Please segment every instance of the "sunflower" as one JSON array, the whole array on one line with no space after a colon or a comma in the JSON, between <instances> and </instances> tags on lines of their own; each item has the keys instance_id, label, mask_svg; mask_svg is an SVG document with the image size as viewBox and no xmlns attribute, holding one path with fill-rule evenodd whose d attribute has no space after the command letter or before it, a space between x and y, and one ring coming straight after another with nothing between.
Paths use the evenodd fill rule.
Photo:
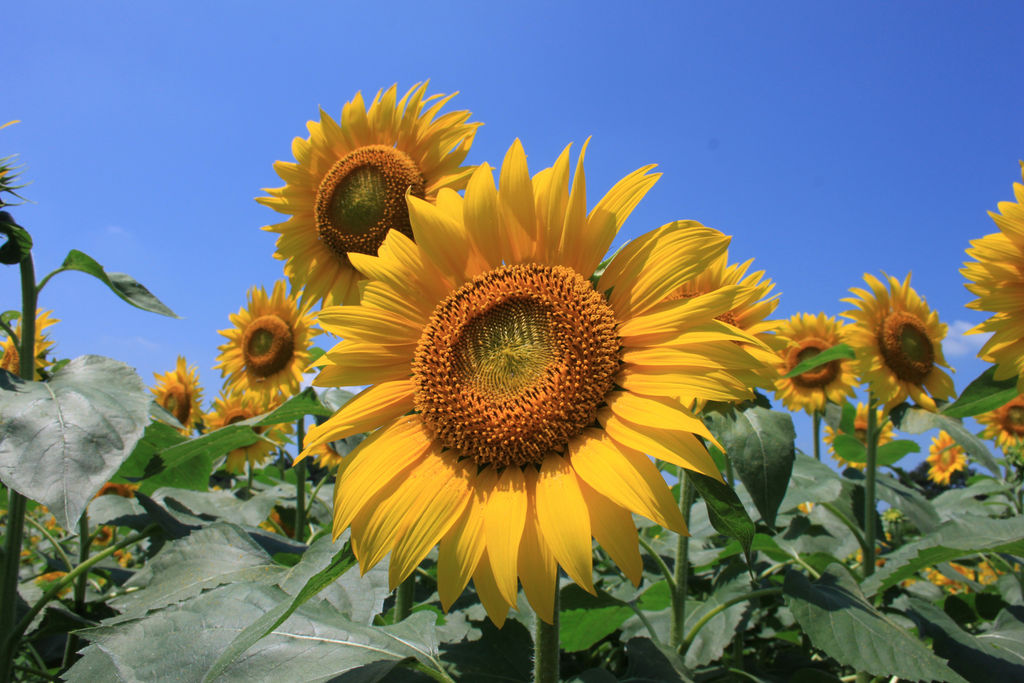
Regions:
<instances>
[{"instance_id":1,"label":"sunflower","mask_svg":"<svg viewBox=\"0 0 1024 683\"><path fill-rule=\"evenodd\" d=\"M997 205L1002 215L989 212L1000 231L972 241L966 253L976 261L966 262L960 272L969 281L965 287L979 298L967 304L970 308L993 312L992 316L971 331L993 333L980 351L979 356L996 364L995 380L1017 376L1018 393L1024 393L1024 185L1016 182L1013 187L1016 202L1001 202Z\"/></svg>"},{"instance_id":2,"label":"sunflower","mask_svg":"<svg viewBox=\"0 0 1024 683\"><path fill-rule=\"evenodd\" d=\"M354 551L364 572L390 552L389 578L393 587L410 574L435 544L439 544L438 590L446 609L471 579L489 616L499 626L517 598L517 579L540 618L552 622L558 566L592 593L592 534L635 584L642 578L633 511L673 531L685 533L684 521L665 481L646 454L721 479L699 436L714 441L704 424L675 397L733 401L748 395L750 390L732 374L758 365L735 341L756 342L751 336L716 319L749 293L738 284L687 300L664 301L667 294L722 255L729 239L717 231L682 223L668 224L625 245L593 285L590 279L626 217L658 177L645 166L620 181L587 213L582 151L571 184L568 146L552 167L531 177L518 139L504 158L497 189L489 166L477 168L463 197L442 189L435 205L411 196L408 201L415 242L399 231L390 232L376 256L352 254L353 264L369 278L359 305L327 308L319 316L321 327L345 339L326 354L323 370L313 384L328 386L370 385L323 424L309 430L302 458L326 442L367 431L372 432L340 465L335 491L334 535L350 527Z\"/></svg>"},{"instance_id":3,"label":"sunflower","mask_svg":"<svg viewBox=\"0 0 1024 683\"><path fill-rule=\"evenodd\" d=\"M315 457L317 465L323 468L330 469L339 466L343 461L344 457L335 450L330 443L324 443L310 450L309 454Z\"/></svg>"},{"instance_id":4,"label":"sunflower","mask_svg":"<svg viewBox=\"0 0 1024 683\"><path fill-rule=\"evenodd\" d=\"M340 124L321 110L319 122L308 121L309 139L295 138L292 148L297 163L276 162L274 167L286 186L267 190L271 197L259 197L257 201L291 217L287 221L263 228L279 234L275 257L286 261L285 273L296 290L303 290L303 299L323 300L325 304L349 304L358 302L358 283L362 276L351 264L349 252L374 255L391 228L413 237L404 195L408 193L434 203L441 188L463 190L474 168L461 166L468 152L479 123L467 123L470 111L453 111L434 119L454 95L425 97L427 83L416 84L396 104L396 85L377 95L367 111L360 93L343 107Z\"/></svg>"},{"instance_id":5,"label":"sunflower","mask_svg":"<svg viewBox=\"0 0 1024 683\"><path fill-rule=\"evenodd\" d=\"M227 393L223 392L214 402L212 411L206 415L205 420L211 431L269 412L281 404L281 399L253 392L233 392ZM236 474L244 473L246 462L253 466L263 463L271 452L285 443L287 434L291 433L293 426L289 423L254 428L263 438L250 445L235 449L227 455L225 469Z\"/></svg>"},{"instance_id":6,"label":"sunflower","mask_svg":"<svg viewBox=\"0 0 1024 683\"><path fill-rule=\"evenodd\" d=\"M187 367L183 356L178 356L175 370L162 374L153 373L157 385L151 388L157 402L175 417L182 425L181 434L188 435L192 433L194 424L201 416L201 407L200 400L202 395L196 367Z\"/></svg>"},{"instance_id":7,"label":"sunflower","mask_svg":"<svg viewBox=\"0 0 1024 683\"><path fill-rule=\"evenodd\" d=\"M902 282L891 276L886 276L888 287L872 275L864 274L871 291L855 288L849 290L859 297L843 299L857 308L843 314L855 322L847 327L847 341L855 351L858 374L869 386L872 393L888 410L909 397L926 410L937 410L934 399L949 399L955 392L952 378L939 368L949 367L944 358L941 343L948 328L910 286L910 274Z\"/></svg>"},{"instance_id":8,"label":"sunflower","mask_svg":"<svg viewBox=\"0 0 1024 683\"><path fill-rule=\"evenodd\" d=\"M43 330L60 321L50 317L51 311L37 309L35 325L35 352L36 356L35 369L35 380L42 380L41 371L52 365L53 361L47 361L46 356L53 347L53 343ZM20 358L19 351L12 338L7 337L2 344L2 355L0 355L0 367L15 375L20 375ZM20 319L15 331L20 340L22 329Z\"/></svg>"},{"instance_id":9,"label":"sunflower","mask_svg":"<svg viewBox=\"0 0 1024 683\"><path fill-rule=\"evenodd\" d=\"M267 396L279 394L290 395L298 392L303 373L310 361L310 328L314 322L314 316L308 312L308 305L300 305L296 297L286 295L284 280L276 282L270 298L263 287L253 287L248 293L248 306L229 316L234 327L218 332L230 341L218 347L221 353L215 366L226 376L226 388L230 391L254 392Z\"/></svg>"},{"instance_id":10,"label":"sunflower","mask_svg":"<svg viewBox=\"0 0 1024 683\"><path fill-rule=\"evenodd\" d=\"M953 473L964 470L967 464L965 452L946 431L940 430L938 435L932 439L932 443L929 449L929 455L926 460L930 465L927 477L934 483L948 486Z\"/></svg>"},{"instance_id":11,"label":"sunflower","mask_svg":"<svg viewBox=\"0 0 1024 683\"><path fill-rule=\"evenodd\" d=\"M854 432L850 435L855 437L861 444L866 446L868 407L863 403L858 401L854 421ZM823 439L828 444L832 459L836 461L840 467L850 467L863 471L866 467L866 463L849 462L836 453L833 444L837 433L830 426L826 425ZM894 431L890 422L883 422L885 411L879 407L876 412L876 424L882 425L878 439L878 447L888 443L892 440Z\"/></svg>"},{"instance_id":12,"label":"sunflower","mask_svg":"<svg viewBox=\"0 0 1024 683\"><path fill-rule=\"evenodd\" d=\"M1004 451L1021 448L1024 444L1024 396L1018 395L1002 406L994 410L975 416L976 420L986 426L982 433L983 438L994 440L997 445Z\"/></svg>"},{"instance_id":13,"label":"sunflower","mask_svg":"<svg viewBox=\"0 0 1024 683\"><path fill-rule=\"evenodd\" d=\"M850 361L835 360L791 378L780 378L775 381L776 395L790 411L804 410L810 413L823 411L827 401L840 404L853 395L857 382ZM780 375L786 374L800 363L842 342L845 324L833 317L826 317L824 313L815 315L797 314L780 324L777 334L780 361Z\"/></svg>"}]
</instances>

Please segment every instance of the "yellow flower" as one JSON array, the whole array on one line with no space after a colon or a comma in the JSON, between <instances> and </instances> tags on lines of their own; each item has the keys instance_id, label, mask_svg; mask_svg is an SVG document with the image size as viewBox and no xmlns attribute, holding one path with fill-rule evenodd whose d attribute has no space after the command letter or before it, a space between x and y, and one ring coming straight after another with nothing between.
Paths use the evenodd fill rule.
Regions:
<instances>
[{"instance_id":1,"label":"yellow flower","mask_svg":"<svg viewBox=\"0 0 1024 683\"><path fill-rule=\"evenodd\" d=\"M343 462L344 457L336 452L329 443L324 443L314 448L310 449L309 455L315 456L317 465L321 467L329 469L337 467Z\"/></svg>"},{"instance_id":2,"label":"yellow flower","mask_svg":"<svg viewBox=\"0 0 1024 683\"><path fill-rule=\"evenodd\" d=\"M780 378L775 381L776 395L790 411L804 410L809 413L823 412L827 401L840 404L853 395L857 383L852 361L835 360L791 378ZM826 317L824 313L815 315L797 314L782 323L777 333L781 362L779 369L780 376L786 374L802 362L842 342L845 324L833 317Z\"/></svg>"},{"instance_id":3,"label":"yellow flower","mask_svg":"<svg viewBox=\"0 0 1024 683\"><path fill-rule=\"evenodd\" d=\"M40 372L50 366L53 361L47 360L46 356L53 347L53 343L43 331L60 320L49 317L52 311L37 309L35 325L35 352L36 356L35 369L35 380L41 380L42 376ZM7 337L2 344L2 355L0 355L0 368L20 377L20 356L12 338ZM19 319L15 332L20 339L22 332L22 325Z\"/></svg>"},{"instance_id":4,"label":"yellow flower","mask_svg":"<svg viewBox=\"0 0 1024 683\"><path fill-rule=\"evenodd\" d=\"M92 541L93 545L100 546L107 546L113 539L116 531L116 527L108 525L102 525L96 532Z\"/></svg>"},{"instance_id":5,"label":"yellow flower","mask_svg":"<svg viewBox=\"0 0 1024 683\"><path fill-rule=\"evenodd\" d=\"M994 440L1001 449L1006 450L1018 448L1024 445L1024 396L1018 395L999 408L979 415L974 419L986 426L982 433L983 438Z\"/></svg>"},{"instance_id":6,"label":"yellow flower","mask_svg":"<svg viewBox=\"0 0 1024 683\"><path fill-rule=\"evenodd\" d=\"M52 571L43 574L35 578L34 582L45 591L57 584L68 573L64 571ZM69 594L73 586L69 583L58 591L57 596L62 598Z\"/></svg>"},{"instance_id":7,"label":"yellow flower","mask_svg":"<svg viewBox=\"0 0 1024 683\"><path fill-rule=\"evenodd\" d=\"M469 111L454 111L434 119L454 95L424 97L427 83L417 84L396 104L396 85L377 95L367 111L360 93L343 107L340 124L321 110L319 122L308 121L309 139L294 138L292 149L298 163L276 162L273 167L286 183L285 187L264 190L272 196L257 198L259 202L291 217L285 222L263 228L278 233L276 258L286 261L285 272L295 290L303 289L303 300L323 300L326 305L358 302L358 283L362 276L350 263L348 252L374 255L391 228L412 237L405 197L406 192L433 203L442 188L463 190L473 168L460 166L469 151L478 123L468 123Z\"/></svg>"},{"instance_id":8,"label":"yellow flower","mask_svg":"<svg viewBox=\"0 0 1024 683\"><path fill-rule=\"evenodd\" d=\"M859 377L868 383L872 393L888 410L909 397L922 407L933 411L937 408L933 399L949 399L955 392L952 380L939 366L949 367L943 356L941 342L948 328L910 286L910 274L901 282L891 276L886 276L888 286L870 274L864 274L871 291L855 288L849 290L859 298L843 299L857 308L843 314L855 322L847 327L847 341L855 351Z\"/></svg>"},{"instance_id":9,"label":"yellow flower","mask_svg":"<svg viewBox=\"0 0 1024 683\"><path fill-rule=\"evenodd\" d=\"M138 488L138 484L126 484L111 482L107 481L97 493L95 497L107 495L116 495L125 498L135 498L135 492Z\"/></svg>"},{"instance_id":10,"label":"yellow flower","mask_svg":"<svg viewBox=\"0 0 1024 683\"><path fill-rule=\"evenodd\" d=\"M202 390L199 385L197 370L195 366L187 367L184 357L178 356L175 370L162 374L154 374L157 385L151 388L157 402L175 417L183 426L181 433L187 435L192 433L194 425L201 416L201 402Z\"/></svg>"},{"instance_id":11,"label":"yellow flower","mask_svg":"<svg viewBox=\"0 0 1024 683\"><path fill-rule=\"evenodd\" d=\"M226 393L222 392L214 402L212 412L208 413L205 420L211 431L269 412L282 403L281 397L273 398L253 392L238 392ZM269 454L285 442L287 434L291 433L293 426L289 423L254 428L256 433L260 434L263 438L248 446L238 448L228 453L225 468L229 471L237 474L244 472L246 463L252 466L263 463Z\"/></svg>"},{"instance_id":12,"label":"yellow flower","mask_svg":"<svg viewBox=\"0 0 1024 683\"><path fill-rule=\"evenodd\" d=\"M399 231L390 232L376 256L352 254L353 264L369 278L359 305L327 308L318 316L322 328L345 339L326 354L317 386L370 385L324 424L310 429L301 458L325 443L363 432L372 432L340 465L335 491L334 535L351 526L352 547L365 572L390 552L389 579L394 587L439 543L438 588L443 607L451 606L471 577L489 617L500 626L517 598L517 579L540 618L551 622L558 565L583 588L592 591L592 535L635 584L642 576L633 511L669 529L684 533L684 523L667 485L647 455L721 479L698 435L713 440L701 421L676 397L732 401L750 392L733 374L758 365L733 341L752 341L751 336L716 319L749 293L739 285L687 300L664 301L666 295L723 254L729 238L714 230L691 224L670 224L627 243L593 286L589 280L630 211L658 178L645 166L620 181L587 213L582 152L571 184L568 146L553 166L531 177L518 139L504 158L497 189L489 166L477 168L463 197L442 189L435 204L411 197L409 210L415 242Z\"/></svg>"},{"instance_id":13,"label":"yellow flower","mask_svg":"<svg viewBox=\"0 0 1024 683\"><path fill-rule=\"evenodd\" d=\"M947 577L937 570L933 568L925 569L925 575L926 579L935 585L946 590L949 594L965 593L970 592L970 588L966 584ZM950 561L949 566L958 573L970 580L974 580L975 576L974 571L970 568Z\"/></svg>"},{"instance_id":14,"label":"yellow flower","mask_svg":"<svg viewBox=\"0 0 1024 683\"><path fill-rule=\"evenodd\" d=\"M858 401L854 421L854 434L850 434L866 447L867 435L867 427L868 407L863 403ZM836 461L840 467L850 467L863 471L866 467L866 463L858 463L848 462L836 452L833 445L835 440L836 434L830 425L826 425L823 440L828 444L832 459ZM883 424L883 420L885 413L883 409L879 408L876 413L876 424L883 425L879 434L878 447L892 441L894 431L892 425L887 422Z\"/></svg>"},{"instance_id":15,"label":"yellow flower","mask_svg":"<svg viewBox=\"0 0 1024 683\"><path fill-rule=\"evenodd\" d=\"M930 465L927 477L936 484L949 485L951 477L954 472L961 471L966 468L966 456L963 449L959 446L947 432L941 429L937 437L933 437L927 461Z\"/></svg>"},{"instance_id":16,"label":"yellow flower","mask_svg":"<svg viewBox=\"0 0 1024 683\"><path fill-rule=\"evenodd\" d=\"M1002 215L989 212L1000 231L972 241L966 253L975 260L964 264L960 272L968 281L966 288L979 298L967 304L970 308L993 312L992 316L971 331L976 332L991 332L992 336L982 348L978 356L996 364L995 380L1017 376L1018 393L1024 393L1024 185L1016 182L1013 187L1016 202L1001 202L997 205Z\"/></svg>"},{"instance_id":17,"label":"yellow flower","mask_svg":"<svg viewBox=\"0 0 1024 683\"><path fill-rule=\"evenodd\" d=\"M253 392L268 398L278 394L291 395L299 390L303 373L310 361L310 331L314 318L305 305L301 306L295 296L286 296L285 281L277 281L269 298L263 287L253 287L248 293L248 305L229 317L234 327L218 332L229 340L218 348L221 352L214 367L227 376L225 386L228 391Z\"/></svg>"}]
</instances>

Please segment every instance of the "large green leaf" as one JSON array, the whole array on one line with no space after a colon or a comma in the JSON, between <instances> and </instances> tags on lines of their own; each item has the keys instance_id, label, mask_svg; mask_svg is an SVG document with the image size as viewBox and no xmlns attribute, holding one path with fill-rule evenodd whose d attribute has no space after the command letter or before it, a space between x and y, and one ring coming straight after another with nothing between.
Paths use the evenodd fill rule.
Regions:
<instances>
[{"instance_id":1,"label":"large green leaf","mask_svg":"<svg viewBox=\"0 0 1024 683\"><path fill-rule=\"evenodd\" d=\"M739 542L749 565L751 544L755 533L755 526L742 503L733 489L724 483L696 472L688 472L686 475L705 502L710 521L717 531Z\"/></svg>"},{"instance_id":2,"label":"large green leaf","mask_svg":"<svg viewBox=\"0 0 1024 683\"><path fill-rule=\"evenodd\" d=\"M991 631L975 635L962 630L946 612L921 599L911 599L910 604L923 635L933 638L935 652L948 659L951 667L966 678L973 681L1001 681L1024 680L1024 624L1016 620L1005 610L998 615L1004 621Z\"/></svg>"},{"instance_id":3,"label":"large green leaf","mask_svg":"<svg viewBox=\"0 0 1024 683\"><path fill-rule=\"evenodd\" d=\"M756 406L740 411L735 411L729 416L714 415L709 419L710 427L725 449L737 474L751 496L764 521L770 526L774 525L776 513L788 487L795 451L794 443L795 433L790 415Z\"/></svg>"},{"instance_id":4,"label":"large green leaf","mask_svg":"<svg viewBox=\"0 0 1024 683\"><path fill-rule=\"evenodd\" d=\"M173 447L190 442L189 438L182 435L176 428L161 422L153 421L147 426L143 435L136 445L131 454L118 471L115 480L137 482L141 492L148 494L161 487L172 487L203 491L209 489L209 477L211 473L213 460L221 453L203 453L189 459L187 466L179 466L169 469L165 465L161 453Z\"/></svg>"},{"instance_id":5,"label":"large green leaf","mask_svg":"<svg viewBox=\"0 0 1024 683\"><path fill-rule=\"evenodd\" d=\"M120 298L131 305L144 310L175 318L179 317L165 305L145 287L130 276L124 273L108 272L97 262L93 258L78 250L70 250L61 267L61 270L74 270L86 273L98 279L105 284Z\"/></svg>"},{"instance_id":6,"label":"large green leaf","mask_svg":"<svg viewBox=\"0 0 1024 683\"><path fill-rule=\"evenodd\" d=\"M104 483L109 480L129 455L149 422L150 393L132 368L116 360L92 355L75 358L45 382L30 382L0 371L0 480L29 498L47 505L63 528L72 529L90 500Z\"/></svg>"},{"instance_id":7,"label":"large green leaf","mask_svg":"<svg viewBox=\"0 0 1024 683\"><path fill-rule=\"evenodd\" d=\"M682 658L675 652L665 645L656 643L647 638L638 637L627 640L626 647L628 666L626 674L620 683L670 683L674 682L687 683L692 680Z\"/></svg>"},{"instance_id":8,"label":"large green leaf","mask_svg":"<svg viewBox=\"0 0 1024 683\"><path fill-rule=\"evenodd\" d=\"M965 517L952 519L939 525L931 533L917 541L907 544L886 556L886 564L864 581L863 590L868 595L872 595L914 575L923 568L984 552L1004 552L1024 556L1024 517L1019 516L1006 519L991 519L969 515Z\"/></svg>"},{"instance_id":9,"label":"large green leaf","mask_svg":"<svg viewBox=\"0 0 1024 683\"><path fill-rule=\"evenodd\" d=\"M932 502L926 498L917 490L900 483L897 479L882 473L876 473L877 497L892 506L903 511L920 532L929 533L938 526L941 520Z\"/></svg>"},{"instance_id":10,"label":"large green leaf","mask_svg":"<svg viewBox=\"0 0 1024 683\"><path fill-rule=\"evenodd\" d=\"M794 508L804 502L825 503L835 501L842 494L842 484L837 474L827 465L797 450L795 455L791 477L783 501L780 505L780 509L784 511Z\"/></svg>"},{"instance_id":11,"label":"large green leaf","mask_svg":"<svg viewBox=\"0 0 1024 683\"><path fill-rule=\"evenodd\" d=\"M703 625L685 653L685 663L687 667L694 668L707 664L721 657L725 649L733 640L736 630L750 606L748 602L738 602L719 612ZM733 571L724 575L707 599L692 606L688 600L685 630L687 636L699 620L731 599L750 591L750 583L745 573Z\"/></svg>"},{"instance_id":12,"label":"large green leaf","mask_svg":"<svg viewBox=\"0 0 1024 683\"><path fill-rule=\"evenodd\" d=\"M315 391L312 387L308 387L301 392L293 396L280 406L265 416L261 418L255 423L262 426L294 422L307 415L328 416L333 415L334 411L320 402Z\"/></svg>"},{"instance_id":13,"label":"large green leaf","mask_svg":"<svg viewBox=\"0 0 1024 683\"><path fill-rule=\"evenodd\" d=\"M834 564L813 584L803 573L791 570L786 574L784 589L791 612L813 644L840 663L873 675L894 676L910 680L933 680L965 683L965 679L949 669L945 662L891 618L878 610L865 599L856 582L842 564Z\"/></svg>"},{"instance_id":14,"label":"large green leaf","mask_svg":"<svg viewBox=\"0 0 1024 683\"><path fill-rule=\"evenodd\" d=\"M978 377L969 384L960 395L955 402L945 407L942 411L944 415L954 418L962 418L977 415L997 409L1017 396L1017 379L1015 375L999 381L994 378L995 366L990 366Z\"/></svg>"},{"instance_id":15,"label":"large green leaf","mask_svg":"<svg viewBox=\"0 0 1024 683\"><path fill-rule=\"evenodd\" d=\"M921 408L909 407L905 406L894 408L892 415L893 421L898 429L911 434L923 433L932 429L943 429L974 459L983 465L998 478L1002 479L1002 474L996 461L982 440L967 430L959 420L944 414L931 412Z\"/></svg>"},{"instance_id":16,"label":"large green leaf","mask_svg":"<svg viewBox=\"0 0 1024 683\"><path fill-rule=\"evenodd\" d=\"M458 642L444 643L441 647L443 661L454 668L453 678L460 683L520 683L531 679L532 668L533 640L530 631L518 621L509 619L500 630L489 619L476 624L479 628L476 639L465 639Z\"/></svg>"},{"instance_id":17,"label":"large green leaf","mask_svg":"<svg viewBox=\"0 0 1024 683\"><path fill-rule=\"evenodd\" d=\"M561 606L559 617L559 636L561 649L567 652L577 652L586 650L603 638L612 633L635 612L621 601L600 590L595 597L575 584L571 584L560 590Z\"/></svg>"}]
</instances>

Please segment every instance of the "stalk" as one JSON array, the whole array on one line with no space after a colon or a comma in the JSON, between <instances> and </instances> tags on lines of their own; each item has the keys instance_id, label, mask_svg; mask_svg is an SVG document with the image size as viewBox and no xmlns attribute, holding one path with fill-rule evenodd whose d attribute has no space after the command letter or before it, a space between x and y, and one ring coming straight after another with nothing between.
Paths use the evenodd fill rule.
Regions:
<instances>
[{"instance_id":1,"label":"stalk","mask_svg":"<svg viewBox=\"0 0 1024 683\"><path fill-rule=\"evenodd\" d=\"M415 573L412 573L403 581L399 585L396 590L395 617L393 622L397 623L405 619L410 615L413 602L413 598L415 585Z\"/></svg>"},{"instance_id":2,"label":"stalk","mask_svg":"<svg viewBox=\"0 0 1024 683\"><path fill-rule=\"evenodd\" d=\"M91 537L89 533L88 513L84 511L79 521L79 548L78 565L84 564L88 560L91 541ZM83 573L75 580L74 595L74 612L80 616L84 616L85 608L85 596L88 579L88 573ZM73 657L78 648L79 640L75 635L69 634L66 643L61 670L65 670L70 666Z\"/></svg>"},{"instance_id":3,"label":"stalk","mask_svg":"<svg viewBox=\"0 0 1024 683\"><path fill-rule=\"evenodd\" d=\"M820 411L815 410L813 413L813 418L812 422L813 426L813 450L816 461L821 461L820 444L820 431L822 416Z\"/></svg>"},{"instance_id":4,"label":"stalk","mask_svg":"<svg viewBox=\"0 0 1024 683\"><path fill-rule=\"evenodd\" d=\"M305 538L306 516L306 461L303 459L293 466L296 468L296 507L295 530L295 540L303 543ZM297 446L300 451L305 437L304 416L297 419Z\"/></svg>"},{"instance_id":5,"label":"stalk","mask_svg":"<svg viewBox=\"0 0 1024 683\"><path fill-rule=\"evenodd\" d=\"M865 525L864 534L865 540L863 574L865 578L872 575L875 569L876 526L877 522L876 497L876 483L878 428L875 401L874 397L869 394L869 398L866 439L865 498Z\"/></svg>"},{"instance_id":6,"label":"stalk","mask_svg":"<svg viewBox=\"0 0 1024 683\"><path fill-rule=\"evenodd\" d=\"M673 579L674 585L671 595L672 612L673 616L670 629L669 643L670 647L677 649L683 644L686 612L686 602L688 590L689 562L689 536L680 534L677 539L676 556ZM680 490L680 508L684 521L688 526L690 519L690 512L695 496L695 488L681 466L678 470Z\"/></svg>"},{"instance_id":7,"label":"stalk","mask_svg":"<svg viewBox=\"0 0 1024 683\"><path fill-rule=\"evenodd\" d=\"M556 584L553 614L553 623L549 624L543 621L539 616L535 617L534 674L533 679L534 683L558 683L560 666L559 621L560 602L558 589Z\"/></svg>"}]
</instances>

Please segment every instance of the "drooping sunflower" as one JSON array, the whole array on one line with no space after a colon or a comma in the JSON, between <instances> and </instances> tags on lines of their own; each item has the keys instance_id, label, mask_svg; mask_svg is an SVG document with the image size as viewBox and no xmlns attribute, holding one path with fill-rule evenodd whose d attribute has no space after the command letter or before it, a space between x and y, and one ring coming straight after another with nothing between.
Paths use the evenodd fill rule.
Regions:
<instances>
[{"instance_id":1,"label":"drooping sunflower","mask_svg":"<svg viewBox=\"0 0 1024 683\"><path fill-rule=\"evenodd\" d=\"M929 455L926 460L929 464L928 478L934 483L948 486L952 475L956 472L964 470L967 464L966 456L964 451L946 431L940 430L938 435L932 439L932 443L929 449Z\"/></svg>"},{"instance_id":2,"label":"drooping sunflower","mask_svg":"<svg viewBox=\"0 0 1024 683\"><path fill-rule=\"evenodd\" d=\"M369 278L359 305L327 308L319 316L321 327L345 339L326 354L318 386L371 385L307 435L303 457L326 442L367 431L373 432L342 461L335 490L334 535L351 526L352 546L364 572L390 552L389 578L393 587L410 574L435 544L439 544L438 587L443 606L449 607L471 579L490 618L500 625L517 598L517 579L540 618L552 621L558 565L583 588L592 591L591 538L595 538L635 584L642 576L633 511L668 529L686 532L680 511L659 471L645 454L719 478L718 470L696 435L713 440L701 421L676 398L682 396L731 402L750 392L734 375L758 364L735 343L752 337L716 319L748 293L739 285L687 300L664 301L666 295L724 253L729 238L710 228L672 223L627 243L593 285L590 279L626 217L658 177L645 166L621 180L587 213L582 152L571 182L568 146L553 166L530 177L523 148L517 139L504 158L497 189L489 166L481 166L471 178L464 197L442 189L435 205L411 196L408 201L414 241L399 231L390 232L376 255L352 254L353 264Z\"/></svg>"},{"instance_id":3,"label":"drooping sunflower","mask_svg":"<svg viewBox=\"0 0 1024 683\"><path fill-rule=\"evenodd\" d=\"M965 252L976 261L965 263L960 272L969 282L964 286L979 299L966 304L970 308L993 312L992 316L971 331L976 332L991 332L991 336L979 352L980 357L996 364L995 379L999 380L1017 376L1019 394L1024 392L1024 184L1014 183L1013 188L1016 202L999 202L998 207L1001 214L989 213L1001 231L970 242L972 246Z\"/></svg>"},{"instance_id":4,"label":"drooping sunflower","mask_svg":"<svg viewBox=\"0 0 1024 683\"><path fill-rule=\"evenodd\" d=\"M309 455L314 456L318 466L328 469L334 468L340 465L343 461L344 457L337 452L329 443L324 443L310 450Z\"/></svg>"},{"instance_id":5,"label":"drooping sunflower","mask_svg":"<svg viewBox=\"0 0 1024 683\"><path fill-rule=\"evenodd\" d=\"M277 161L273 168L286 183L285 187L264 189L272 196L257 198L259 202L291 217L287 221L263 228L279 234L275 257L286 261L285 273L296 290L303 290L303 300L323 301L326 305L357 303L360 274L352 265L349 252L374 255L391 228L412 237L405 197L406 193L433 202L442 188L462 190L474 168L461 166L468 152L479 123L468 123L470 111L456 111L437 116L454 94L425 96L427 83L415 84L397 104L396 85L377 94L367 111L361 93L343 107L340 123L321 110L319 122L308 121L309 139L295 138L292 148L297 163Z\"/></svg>"},{"instance_id":6,"label":"drooping sunflower","mask_svg":"<svg viewBox=\"0 0 1024 683\"><path fill-rule=\"evenodd\" d=\"M150 389L156 397L156 401L176 418L183 426L181 432L186 435L192 434L195 423L201 418L201 402L202 390L199 384L198 373L196 366L187 366L184 357L178 356L175 369L163 374L153 373L157 384Z\"/></svg>"},{"instance_id":7,"label":"drooping sunflower","mask_svg":"<svg viewBox=\"0 0 1024 683\"><path fill-rule=\"evenodd\" d=\"M42 379L41 371L52 365L53 361L46 358L53 346L53 342L44 331L59 320L50 317L51 311L37 309L35 325L35 380ZM2 342L2 355L0 355L0 367L15 375L20 375L20 354L12 338L8 337ZM20 319L14 331L20 340L22 332L22 325Z\"/></svg>"},{"instance_id":8,"label":"drooping sunflower","mask_svg":"<svg viewBox=\"0 0 1024 683\"><path fill-rule=\"evenodd\" d=\"M949 367L944 358L941 343L948 329L910 285L910 274L901 282L894 277L886 275L888 286L870 274L864 275L871 292L856 287L849 290L858 297L842 300L857 307L843 314L854 321L847 329L847 341L856 353L857 373L869 386L872 393L888 410L909 397L926 410L936 410L935 399L947 399L954 395L955 389L951 378L940 367Z\"/></svg>"},{"instance_id":9,"label":"drooping sunflower","mask_svg":"<svg viewBox=\"0 0 1024 683\"><path fill-rule=\"evenodd\" d=\"M269 412L282 403L282 397L273 397L252 392L223 392L214 401L211 412L206 415L205 421L211 431L232 424ZM271 452L285 443L287 435L294 431L291 422L263 427L256 427L255 431L264 438L248 446L238 448L228 453L224 469L236 474L244 473L246 463L253 466L263 463Z\"/></svg>"},{"instance_id":10,"label":"drooping sunflower","mask_svg":"<svg viewBox=\"0 0 1024 683\"><path fill-rule=\"evenodd\" d=\"M867 437L867 428L868 408L866 404L858 402L854 419L854 430L852 434L860 443L866 447ZM866 467L866 463L848 462L835 451L833 446L837 432L830 426L826 425L823 440L828 444L832 459L836 461L840 467L850 467L863 471ZM892 440L894 432L892 424L884 420L885 411L879 407L876 411L876 424L882 425L878 439L878 446L882 446Z\"/></svg>"},{"instance_id":11,"label":"drooping sunflower","mask_svg":"<svg viewBox=\"0 0 1024 683\"><path fill-rule=\"evenodd\" d=\"M1019 449L1024 445L1024 396L1018 395L1002 406L994 410L979 415L974 418L985 426L982 434L984 438L994 440L997 446L1004 450Z\"/></svg>"},{"instance_id":12,"label":"drooping sunflower","mask_svg":"<svg viewBox=\"0 0 1024 683\"><path fill-rule=\"evenodd\" d=\"M291 395L298 391L303 373L310 361L311 328L315 319L307 304L300 304L297 297L286 295L286 284L283 280L276 283L269 298L263 287L253 287L248 293L248 305L229 317L234 327L218 332L230 341L218 347L221 352L214 368L222 371L228 391L254 392L267 396L275 394Z\"/></svg>"},{"instance_id":13,"label":"drooping sunflower","mask_svg":"<svg viewBox=\"0 0 1024 683\"><path fill-rule=\"evenodd\" d=\"M781 377L775 381L776 395L790 411L804 410L809 413L822 412L827 401L840 404L853 395L857 382L851 361L835 360L789 379ZM842 342L844 323L823 313L815 314L796 314L781 324L777 333L777 340L780 347L780 375L786 374L800 363Z\"/></svg>"}]
</instances>

